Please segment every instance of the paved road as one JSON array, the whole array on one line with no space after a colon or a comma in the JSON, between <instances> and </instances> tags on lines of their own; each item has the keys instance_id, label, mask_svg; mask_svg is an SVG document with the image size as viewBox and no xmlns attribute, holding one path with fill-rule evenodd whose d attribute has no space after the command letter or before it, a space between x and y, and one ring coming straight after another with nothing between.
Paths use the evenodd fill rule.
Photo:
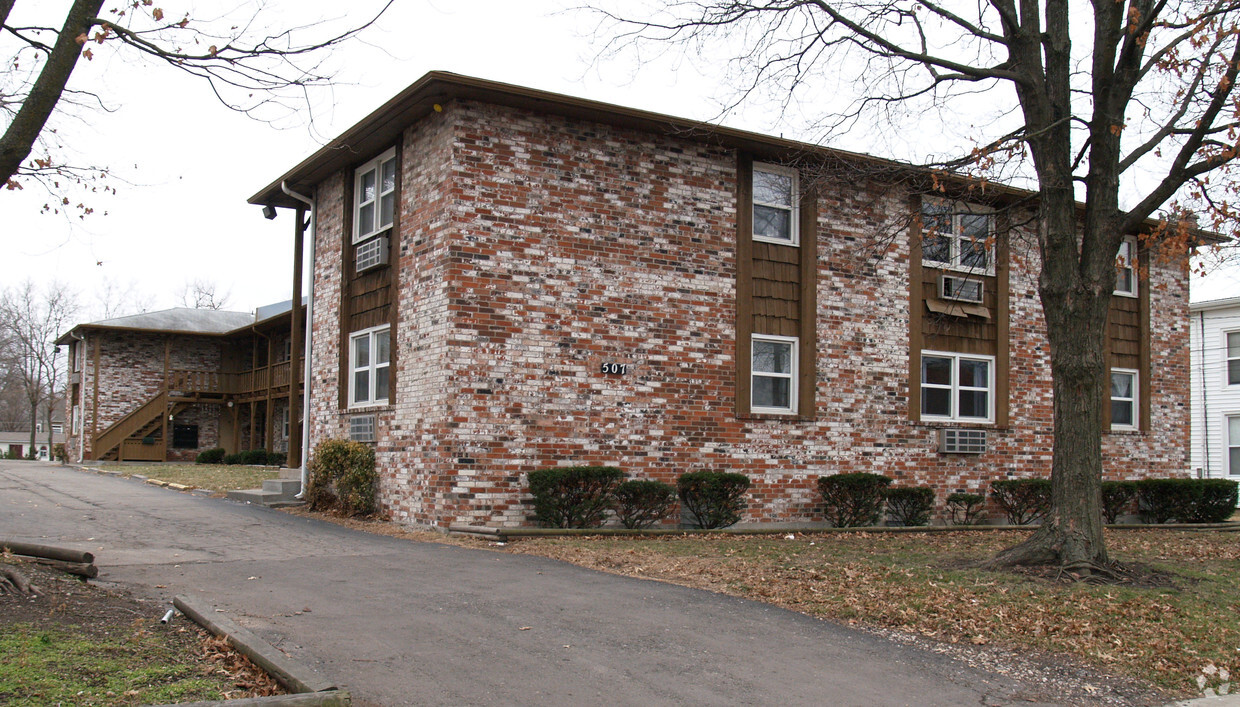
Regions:
<instances>
[{"instance_id":1,"label":"paved road","mask_svg":"<svg viewBox=\"0 0 1240 707\"><path fill-rule=\"evenodd\" d=\"M44 464L0 461L0 537L94 551L102 580L131 586L145 595L194 592L328 679L349 688L359 705L574 705L587 704L971 705L1030 704L1030 695L1009 679L969 668L947 658L761 604L660 583L598 573L554 561L375 536L274 511Z\"/></svg>"}]
</instances>

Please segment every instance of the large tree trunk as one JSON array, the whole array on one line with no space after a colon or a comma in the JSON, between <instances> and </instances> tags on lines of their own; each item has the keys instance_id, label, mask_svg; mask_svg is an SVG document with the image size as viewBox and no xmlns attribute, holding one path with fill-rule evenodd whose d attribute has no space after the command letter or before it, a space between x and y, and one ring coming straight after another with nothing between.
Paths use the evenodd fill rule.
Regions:
<instances>
[{"instance_id":1,"label":"large tree trunk","mask_svg":"<svg viewBox=\"0 0 1240 707\"><path fill-rule=\"evenodd\" d=\"M1108 563L1101 510L1102 436L1104 416L1108 408L1109 373L1104 346L1110 292L1105 284L1065 286L1044 276L1041 290L1050 346L1054 401L1054 444L1052 468L1052 503L1041 527L1022 543L999 554L987 564L994 566L1055 563L1069 566L1100 565Z\"/></svg>"}]
</instances>

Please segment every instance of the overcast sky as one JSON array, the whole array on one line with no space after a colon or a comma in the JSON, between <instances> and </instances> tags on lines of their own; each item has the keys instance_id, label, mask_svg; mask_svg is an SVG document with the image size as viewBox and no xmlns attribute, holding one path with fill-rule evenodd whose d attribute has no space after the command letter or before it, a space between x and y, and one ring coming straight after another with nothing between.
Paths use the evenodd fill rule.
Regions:
<instances>
[{"instance_id":1,"label":"overcast sky","mask_svg":"<svg viewBox=\"0 0 1240 707\"><path fill-rule=\"evenodd\" d=\"M339 81L332 89L314 94L313 124L305 113L272 127L223 108L202 84L169 69L99 51L92 62L81 62L73 80L99 92L114 112L91 112L81 120L62 119L58 127L80 163L107 165L114 171L117 194L91 196L96 213L84 220L39 211L50 198L35 186L20 192L0 191L0 286L13 285L28 277L42 283L56 278L73 286L87 308L84 319L99 315L98 298L105 285L132 290L138 301L155 310L177 305L186 281L209 280L229 295L229 309L246 310L291 296L292 220L287 212L268 222L245 199L430 70L444 70L697 119L713 119L732 92L720 73L695 69L674 55L635 64L632 56L595 62L601 46L590 36L595 20L581 11L559 11L569 3L559 0L401 0L370 32L331 56ZM281 0L266 3L272 19L298 25L324 20L356 21L379 6L379 0ZM1233 270L1193 280L1193 300L1240 296L1240 272ZM791 129L764 106L727 117L729 125L775 134ZM239 3L195 3L191 17L226 11ZM178 15L186 3L163 2L166 15ZM64 4L19 2L15 15L25 7ZM344 4L353 14L342 18Z\"/></svg>"}]
</instances>

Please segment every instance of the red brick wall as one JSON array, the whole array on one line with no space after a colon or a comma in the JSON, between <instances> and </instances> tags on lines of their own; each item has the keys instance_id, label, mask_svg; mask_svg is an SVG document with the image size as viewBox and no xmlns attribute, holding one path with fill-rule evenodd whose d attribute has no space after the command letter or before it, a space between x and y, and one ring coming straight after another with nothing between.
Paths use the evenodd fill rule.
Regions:
<instances>
[{"instance_id":1,"label":"red brick wall","mask_svg":"<svg viewBox=\"0 0 1240 707\"><path fill-rule=\"evenodd\" d=\"M876 261L863 246L882 224L905 213L907 194L892 186L847 180L819 189L817 413L815 420L738 419L734 412L735 153L693 141L461 101L406 132L402 201L398 388L393 405L379 409L382 506L397 520L422 524L518 525L529 521L523 474L540 467L581 463L616 464L633 476L673 481L681 472L703 468L746 472L753 481L747 522L819 520L816 476L868 470L896 477L897 483L932 485L941 499L955 490L983 491L995 476L1048 474L1051 412L1047 350L1034 279L1015 256L1011 286L1011 422L1007 429L992 429L988 454L944 456L935 451L937 424L908 422L907 243L898 240L888 256ZM1153 431L1106 435L1107 476L1181 473L1187 468L1187 280L1183 273L1153 268ZM351 172L321 184L315 325L314 441L346 431L347 417L337 406L339 322L330 298L338 288L342 182ZM604 361L629 364L625 377L600 374Z\"/></svg>"}]
</instances>

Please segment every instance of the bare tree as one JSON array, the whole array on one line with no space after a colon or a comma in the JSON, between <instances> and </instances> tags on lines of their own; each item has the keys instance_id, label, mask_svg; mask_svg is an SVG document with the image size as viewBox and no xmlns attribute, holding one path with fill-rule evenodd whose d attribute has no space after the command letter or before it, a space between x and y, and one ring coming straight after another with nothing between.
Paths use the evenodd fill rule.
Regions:
<instances>
[{"instance_id":1,"label":"bare tree","mask_svg":"<svg viewBox=\"0 0 1240 707\"><path fill-rule=\"evenodd\" d=\"M52 153L55 146L46 130L49 119L67 104L91 111L104 106L99 95L70 87L70 78L81 59L92 60L96 52L113 50L127 61L146 59L161 63L206 82L215 96L227 107L261 119L265 109L304 100L306 89L331 81L322 61L331 50L373 24L394 0L388 0L369 21L344 31L331 32L332 23L319 21L265 33L261 2L247 14L243 8L211 21L184 16L169 17L151 0L73 0L58 26L18 25L9 21L18 0L0 0L0 37L7 37L16 49L2 58L5 68L0 77L0 112L7 124L0 139L0 181L10 189L21 189L24 181L35 180L54 190L62 187L62 181L82 181L98 176L101 170L72 162ZM22 3L37 13L50 13L39 3ZM42 153L28 160L38 144ZM62 197L62 206L69 206L68 197Z\"/></svg>"},{"instance_id":2,"label":"bare tree","mask_svg":"<svg viewBox=\"0 0 1240 707\"><path fill-rule=\"evenodd\" d=\"M231 291L219 292L217 282L197 278L191 281L187 281L181 289L179 298L185 307L200 309L221 310L228 306L230 299Z\"/></svg>"},{"instance_id":3,"label":"bare tree","mask_svg":"<svg viewBox=\"0 0 1240 707\"><path fill-rule=\"evenodd\" d=\"M992 106L995 119L974 127L981 137L975 146L938 163L982 177L1024 174L1032 186L1040 296L1047 324L1054 391L1054 443L1051 511L1031 538L993 559L994 564L1063 563L1087 572L1108 563L1100 507L1102 415L1108 372L1104 346L1108 308L1116 281L1116 255L1125 234L1141 234L1145 245L1162 244L1163 251L1182 258L1195 231L1178 216L1150 225L1159 213L1204 215L1207 226L1234 235L1238 220L1233 198L1240 187L1232 172L1240 137L1240 108L1234 88L1240 66L1240 3L1233 0L1130 0L1071 3L1061 0L992 0L943 4L926 0L695 0L670 3L642 18L604 10L605 30L620 49L679 46L701 51L721 39L732 52L742 80L738 101L772 89L788 105L796 94L841 90L840 75L854 77L856 94L822 123L834 131L888 124L911 114L929 122L953 109L961 114Z\"/></svg>"},{"instance_id":4,"label":"bare tree","mask_svg":"<svg viewBox=\"0 0 1240 707\"><path fill-rule=\"evenodd\" d=\"M53 441L52 420L62 387L58 379L63 361L59 347L54 343L57 337L71 325L78 309L73 292L62 284L52 283L41 291L32 281L28 280L21 285L4 291L0 296L0 326L11 343L11 362L20 377L25 402L28 406L30 426L30 449L36 448L37 423L41 408L44 413L49 451L54 448Z\"/></svg>"},{"instance_id":5,"label":"bare tree","mask_svg":"<svg viewBox=\"0 0 1240 707\"><path fill-rule=\"evenodd\" d=\"M152 308L154 300L150 294L142 291L137 283L131 279L125 286L115 280L105 277L96 290L94 301L95 305L94 310L89 316L96 316L101 319L109 319L148 311Z\"/></svg>"}]
</instances>

